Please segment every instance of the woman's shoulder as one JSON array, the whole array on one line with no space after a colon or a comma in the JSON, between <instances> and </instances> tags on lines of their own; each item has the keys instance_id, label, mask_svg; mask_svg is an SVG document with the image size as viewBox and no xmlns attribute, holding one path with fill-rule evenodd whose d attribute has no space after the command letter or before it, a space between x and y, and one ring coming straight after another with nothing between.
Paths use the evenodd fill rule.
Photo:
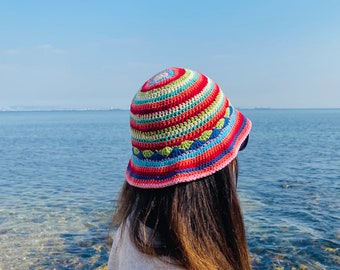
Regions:
<instances>
[{"instance_id":1,"label":"woman's shoulder","mask_svg":"<svg viewBox=\"0 0 340 270\"><path fill-rule=\"evenodd\" d=\"M108 265L108 270L142 269L149 270L165 269L172 270L179 270L184 268L175 265L167 258L161 258L148 255L141 252L137 249L130 239L128 227L123 228L119 227L114 235L114 239L111 250Z\"/></svg>"}]
</instances>

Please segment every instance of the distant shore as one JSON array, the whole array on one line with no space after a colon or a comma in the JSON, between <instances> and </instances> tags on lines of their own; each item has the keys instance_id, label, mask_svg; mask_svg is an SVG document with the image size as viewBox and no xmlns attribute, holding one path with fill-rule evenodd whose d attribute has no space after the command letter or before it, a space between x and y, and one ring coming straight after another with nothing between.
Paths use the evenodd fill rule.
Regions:
<instances>
[{"instance_id":1,"label":"distant shore","mask_svg":"<svg viewBox=\"0 0 340 270\"><path fill-rule=\"evenodd\" d=\"M15 106L11 107L0 107L0 112L43 112L64 111L127 111L130 109L128 108L105 108L107 107L100 108L92 107L94 108L89 107L89 108L59 107L48 107L22 106L24 107L18 106ZM340 108L286 108L266 107L240 107L236 109L245 110L339 110Z\"/></svg>"},{"instance_id":2,"label":"distant shore","mask_svg":"<svg viewBox=\"0 0 340 270\"><path fill-rule=\"evenodd\" d=\"M12 107L14 108L11 107L7 108L0 108L0 112L44 112L63 111L126 111L130 109L116 108L61 108L37 107L28 108Z\"/></svg>"}]
</instances>

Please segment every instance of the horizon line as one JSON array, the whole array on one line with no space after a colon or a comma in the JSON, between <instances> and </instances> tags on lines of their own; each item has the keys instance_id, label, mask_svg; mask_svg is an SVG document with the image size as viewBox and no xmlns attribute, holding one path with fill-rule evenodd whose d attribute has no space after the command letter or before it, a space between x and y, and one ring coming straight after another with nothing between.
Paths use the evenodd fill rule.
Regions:
<instances>
[{"instance_id":1,"label":"horizon line","mask_svg":"<svg viewBox=\"0 0 340 270\"><path fill-rule=\"evenodd\" d=\"M33 106L31 107L33 108L27 108L25 107L30 107L32 106L24 106L20 108L22 106L13 106L13 109L10 105L10 107L0 108L0 112L47 112L70 111L129 111L129 108L117 108L113 107L107 108L95 108L97 107L89 108L79 108L73 107L67 108L59 107L61 108L51 106L51 108L50 108L43 106L42 107L36 106L37 107ZM340 107L236 107L236 109L241 110L336 110L340 109Z\"/></svg>"}]
</instances>

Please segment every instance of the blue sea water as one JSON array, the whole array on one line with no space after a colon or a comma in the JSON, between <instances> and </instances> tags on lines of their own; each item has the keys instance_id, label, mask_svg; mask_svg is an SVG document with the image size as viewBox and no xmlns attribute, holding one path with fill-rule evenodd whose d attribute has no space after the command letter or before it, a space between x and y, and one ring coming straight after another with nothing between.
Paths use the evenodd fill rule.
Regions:
<instances>
[{"instance_id":1,"label":"blue sea water","mask_svg":"<svg viewBox=\"0 0 340 270\"><path fill-rule=\"evenodd\" d=\"M53 112L0 112L0 269L93 269L107 263L109 246L107 238L114 202L124 179L125 168L130 155L129 120L128 111L57 111ZM240 174L238 189L243 209L248 241L252 257L254 269L322 269L340 269L340 110L243 110L253 123L253 127L247 148L239 154Z\"/></svg>"}]
</instances>

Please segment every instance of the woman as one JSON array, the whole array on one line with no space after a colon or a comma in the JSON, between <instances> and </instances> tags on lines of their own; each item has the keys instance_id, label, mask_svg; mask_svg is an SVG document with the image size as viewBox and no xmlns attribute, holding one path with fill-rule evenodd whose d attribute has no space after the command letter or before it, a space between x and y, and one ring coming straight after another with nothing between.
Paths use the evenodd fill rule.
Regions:
<instances>
[{"instance_id":1,"label":"woman","mask_svg":"<svg viewBox=\"0 0 340 270\"><path fill-rule=\"evenodd\" d=\"M236 189L238 173L236 154L245 147L251 127L251 121L234 108L216 83L201 73L182 68L168 68L157 74L144 83L133 99L130 109L131 115L130 119L132 147L132 155L126 171L126 180L121 192L113 222L117 228L109 260L108 269L251 269L242 215Z\"/></svg>"}]
</instances>

